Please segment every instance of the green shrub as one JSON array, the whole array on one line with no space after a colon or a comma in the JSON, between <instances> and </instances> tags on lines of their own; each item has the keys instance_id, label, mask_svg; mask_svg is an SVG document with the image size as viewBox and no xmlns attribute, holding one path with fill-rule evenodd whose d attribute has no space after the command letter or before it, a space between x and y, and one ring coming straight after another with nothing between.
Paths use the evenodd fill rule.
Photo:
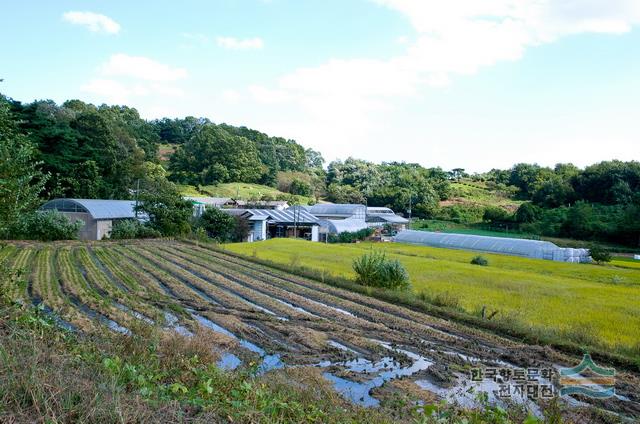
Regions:
<instances>
[{"instance_id":1,"label":"green shrub","mask_svg":"<svg viewBox=\"0 0 640 424\"><path fill-rule=\"evenodd\" d=\"M488 260L484 257L480 255L473 257L470 263L476 265L484 266L488 266Z\"/></svg>"},{"instance_id":2,"label":"green shrub","mask_svg":"<svg viewBox=\"0 0 640 424\"><path fill-rule=\"evenodd\" d=\"M365 286L379 287L397 290L406 290L410 288L410 284L408 274L402 264L397 260L387 259L385 252L375 251L371 252L353 260L353 268L357 276L356 282Z\"/></svg>"},{"instance_id":3,"label":"green shrub","mask_svg":"<svg viewBox=\"0 0 640 424\"><path fill-rule=\"evenodd\" d=\"M22 219L20 231L21 238L31 240L49 241L60 240L72 240L78 238L78 232L85 222L79 220L71 222L68 217L54 210L39 212L35 212Z\"/></svg>"},{"instance_id":4,"label":"green shrub","mask_svg":"<svg viewBox=\"0 0 640 424\"><path fill-rule=\"evenodd\" d=\"M114 223L110 236L111 239L132 239L155 238L162 236L160 232L143 224L136 220L121 220Z\"/></svg>"},{"instance_id":5,"label":"green shrub","mask_svg":"<svg viewBox=\"0 0 640 424\"><path fill-rule=\"evenodd\" d=\"M594 245L589 249L589 253L592 259L597 263L603 263L612 261L612 256L610 252L605 248L599 245Z\"/></svg>"},{"instance_id":6,"label":"green shrub","mask_svg":"<svg viewBox=\"0 0 640 424\"><path fill-rule=\"evenodd\" d=\"M371 236L374 232L374 228L366 228L353 232L342 232L336 235L332 234L328 236L328 243L352 243L356 241L361 241Z\"/></svg>"}]
</instances>

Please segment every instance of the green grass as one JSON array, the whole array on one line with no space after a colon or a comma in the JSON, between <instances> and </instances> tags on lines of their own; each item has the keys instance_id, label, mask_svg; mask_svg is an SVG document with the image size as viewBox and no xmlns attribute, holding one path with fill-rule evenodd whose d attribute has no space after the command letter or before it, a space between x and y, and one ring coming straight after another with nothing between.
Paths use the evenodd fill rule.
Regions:
<instances>
[{"instance_id":1,"label":"green grass","mask_svg":"<svg viewBox=\"0 0 640 424\"><path fill-rule=\"evenodd\" d=\"M491 230L481 228L477 225L472 225L457 223L449 221L426 219L420 219L412 222L411 229L438 232L477 235L498 237L521 238L533 238L540 239L538 237L522 233Z\"/></svg>"},{"instance_id":2,"label":"green grass","mask_svg":"<svg viewBox=\"0 0 640 424\"><path fill-rule=\"evenodd\" d=\"M614 256L609 264L615 266L628 268L640 270L640 260L633 259L632 257L618 256Z\"/></svg>"},{"instance_id":3,"label":"green grass","mask_svg":"<svg viewBox=\"0 0 640 424\"><path fill-rule=\"evenodd\" d=\"M263 185L249 183L236 182L216 185L199 186L199 191L195 186L187 185L178 185L183 195L192 196L226 197L245 200L255 199L259 199L265 196L269 196L275 199L279 196L285 196L290 197L290 194L281 192L275 188ZM308 197L296 195L292 197L300 204L308 204L313 200Z\"/></svg>"},{"instance_id":4,"label":"green grass","mask_svg":"<svg viewBox=\"0 0 640 424\"><path fill-rule=\"evenodd\" d=\"M453 297L466 312L476 314L485 305L489 312L499 310L498 318L521 323L531 327L563 334L567 339L587 345L609 348L636 356L640 347L638 336L640 325L640 270L611 265L572 264L499 255L483 254L489 261L489 267L479 267L469 263L476 253L472 252L390 243L372 245L367 243L344 245L329 245L286 239L274 239L268 241L249 244L230 244L225 248L233 252L283 264L290 264L294 256L299 264L308 268L321 270L338 277L353 279L352 260L372 248L385 249L391 258L399 259L407 269L416 294L424 293L432 297L440 295Z\"/></svg>"},{"instance_id":5,"label":"green grass","mask_svg":"<svg viewBox=\"0 0 640 424\"><path fill-rule=\"evenodd\" d=\"M460 181L451 183L452 194L451 198L460 200L466 203L473 203L486 206L494 206L501 207L514 211L523 201L511 199L506 193L500 193L494 190L487 188L485 184L480 182L474 182L464 179Z\"/></svg>"}]
</instances>

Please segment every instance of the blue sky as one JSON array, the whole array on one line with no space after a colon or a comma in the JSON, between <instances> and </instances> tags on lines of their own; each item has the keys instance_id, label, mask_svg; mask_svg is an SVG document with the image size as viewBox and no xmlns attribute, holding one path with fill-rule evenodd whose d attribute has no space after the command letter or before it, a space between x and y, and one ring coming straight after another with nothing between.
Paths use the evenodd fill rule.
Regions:
<instances>
[{"instance_id":1,"label":"blue sky","mask_svg":"<svg viewBox=\"0 0 640 424\"><path fill-rule=\"evenodd\" d=\"M481 171L525 161L548 165L569 161L581 166L607 159L639 160L640 152L640 2L633 0L332 0L93 1L11 2L4 6L0 50L0 92L21 101L49 98L59 102L75 97L93 103L126 104L137 108L144 118L205 116L216 122L244 125L275 135L291 138L322 152L328 160L350 156L376 161L403 160L427 165Z\"/></svg>"}]
</instances>

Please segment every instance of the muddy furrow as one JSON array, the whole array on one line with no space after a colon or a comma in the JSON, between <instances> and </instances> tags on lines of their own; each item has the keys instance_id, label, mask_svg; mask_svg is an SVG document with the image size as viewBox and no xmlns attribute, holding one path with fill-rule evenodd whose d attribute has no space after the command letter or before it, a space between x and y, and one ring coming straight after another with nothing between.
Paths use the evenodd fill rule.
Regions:
<instances>
[{"instance_id":1,"label":"muddy furrow","mask_svg":"<svg viewBox=\"0 0 640 424\"><path fill-rule=\"evenodd\" d=\"M75 261L83 276L93 289L112 302L115 307L133 317L148 323L154 321L149 316L157 317L160 313L146 302L140 302L139 298L129 296L127 291L123 290L121 287L109 280L108 275L100 270L100 269L93 261L85 248L81 247L74 250Z\"/></svg>"},{"instance_id":2,"label":"muddy furrow","mask_svg":"<svg viewBox=\"0 0 640 424\"><path fill-rule=\"evenodd\" d=\"M169 274L157 268L155 264L129 250L120 251L118 247L116 251L121 257L120 265L127 264L133 274L137 277L138 281L149 289L169 299L172 299L181 304L188 305L193 308L198 309L205 309L206 305L200 296L192 290L174 278Z\"/></svg>"},{"instance_id":3,"label":"muddy furrow","mask_svg":"<svg viewBox=\"0 0 640 424\"><path fill-rule=\"evenodd\" d=\"M335 291L330 292L319 290L311 284L292 283L289 279L281 278L272 275L262 276L254 269L247 271L243 268L245 275L261 282L310 302L318 302L329 307L337 305L353 313L371 326L370 322L384 324L388 332L393 334L404 333L408 330L419 332L422 339L427 339L435 343L448 345L453 344L468 344L471 350L477 350L477 343L467 340L457 340L453 337L434 329L428 325L422 323L425 317L407 317L402 314L390 314L383 308L372 309L370 304L375 302L368 302L370 305L365 305L365 300L361 299L357 303L352 301L352 296L347 299L336 295ZM235 261L224 261L221 257L215 256L209 260L214 264L232 264L237 267L243 265ZM340 320L350 319L348 316L339 316ZM308 307L313 311L313 305ZM305 302L299 299L298 303Z\"/></svg>"},{"instance_id":4,"label":"muddy furrow","mask_svg":"<svg viewBox=\"0 0 640 424\"><path fill-rule=\"evenodd\" d=\"M185 261L203 268L209 271L222 276L250 290L254 290L283 304L288 308L288 311L293 310L304 315L300 318L307 319L310 317L323 318L330 320L335 320L337 316L342 320L343 316L348 314L340 313L334 308L329 307L316 302L309 302L310 299L279 287L259 276L240 272L234 269L229 267L226 262L202 258L193 252L191 252L181 246L174 249L179 253L173 253ZM365 324L370 325L369 321Z\"/></svg>"},{"instance_id":5,"label":"muddy furrow","mask_svg":"<svg viewBox=\"0 0 640 424\"><path fill-rule=\"evenodd\" d=\"M243 271L255 278L271 284L276 284L311 298L319 292L324 294L337 304L342 304L347 309L373 321L384 321L395 330L401 330L408 325L412 328L419 327L421 338L438 344L455 345L462 349L466 346L469 351L477 351L479 345L490 351L496 344L496 337L476 330L470 329L466 332L461 331L457 326L441 319L384 302L357 294L300 278L283 276L280 272L273 272L260 265L248 264L242 260L207 249L201 249L220 261L242 267ZM505 339L500 339L500 346L516 348L523 346Z\"/></svg>"},{"instance_id":6,"label":"muddy furrow","mask_svg":"<svg viewBox=\"0 0 640 424\"><path fill-rule=\"evenodd\" d=\"M94 265L103 273L110 282L120 290L128 294L132 292L131 288L127 286L108 269L97 256L96 253L91 245L87 245L86 249L89 256Z\"/></svg>"},{"instance_id":7,"label":"muddy furrow","mask_svg":"<svg viewBox=\"0 0 640 424\"><path fill-rule=\"evenodd\" d=\"M215 281L215 280L188 268L176 258L169 254L159 255L156 248L152 250L140 249L137 251L145 257L156 263L160 267L173 275L178 275L183 282L190 284L197 284L199 289L206 292L213 297L222 305L230 309L251 311L249 310L253 309L264 314L266 319L276 318L277 314L269 309L255 302L252 296L235 292L226 285Z\"/></svg>"},{"instance_id":8,"label":"muddy furrow","mask_svg":"<svg viewBox=\"0 0 640 424\"><path fill-rule=\"evenodd\" d=\"M164 249L157 249L158 252L163 252L163 257L176 265L181 267L202 279L248 301L272 312L270 315L274 312L278 312L280 316L286 316L288 319L295 318L301 319L308 318L308 315L294 309L282 303L275 301L271 294L262 292L252 284L247 284L239 278L231 275L227 272L223 272L218 269L213 269L202 265L179 253L173 253Z\"/></svg>"}]
</instances>

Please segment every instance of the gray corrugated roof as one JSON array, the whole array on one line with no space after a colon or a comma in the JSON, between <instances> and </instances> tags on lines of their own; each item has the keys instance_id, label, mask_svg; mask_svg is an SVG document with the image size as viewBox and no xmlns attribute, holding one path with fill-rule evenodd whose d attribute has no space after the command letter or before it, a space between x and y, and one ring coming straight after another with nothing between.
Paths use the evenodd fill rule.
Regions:
<instances>
[{"instance_id":1,"label":"gray corrugated roof","mask_svg":"<svg viewBox=\"0 0 640 424\"><path fill-rule=\"evenodd\" d=\"M44 204L40 209L44 210L53 209L63 211L76 207L78 212L85 212L80 209L83 208L87 212L95 219L114 219L135 218L135 201L125 200L82 199L54 199Z\"/></svg>"},{"instance_id":2,"label":"gray corrugated roof","mask_svg":"<svg viewBox=\"0 0 640 424\"><path fill-rule=\"evenodd\" d=\"M379 219L386 222L394 224L406 224L409 222L406 218L393 214L385 213L380 214L369 214L366 221L370 221L371 218ZM380 222L379 220L375 222Z\"/></svg>"},{"instance_id":3,"label":"gray corrugated roof","mask_svg":"<svg viewBox=\"0 0 640 424\"><path fill-rule=\"evenodd\" d=\"M308 210L314 215L353 215L360 210L363 214L366 210L366 206L358 204L317 204L313 206Z\"/></svg>"},{"instance_id":4,"label":"gray corrugated roof","mask_svg":"<svg viewBox=\"0 0 640 424\"><path fill-rule=\"evenodd\" d=\"M317 218L306 211L301 209L295 212L295 217L294 214L294 208L284 210L260 209L247 209L254 215L260 215L269 217L269 219L277 223L291 223L296 222L300 224L317 224L318 222Z\"/></svg>"}]
</instances>

